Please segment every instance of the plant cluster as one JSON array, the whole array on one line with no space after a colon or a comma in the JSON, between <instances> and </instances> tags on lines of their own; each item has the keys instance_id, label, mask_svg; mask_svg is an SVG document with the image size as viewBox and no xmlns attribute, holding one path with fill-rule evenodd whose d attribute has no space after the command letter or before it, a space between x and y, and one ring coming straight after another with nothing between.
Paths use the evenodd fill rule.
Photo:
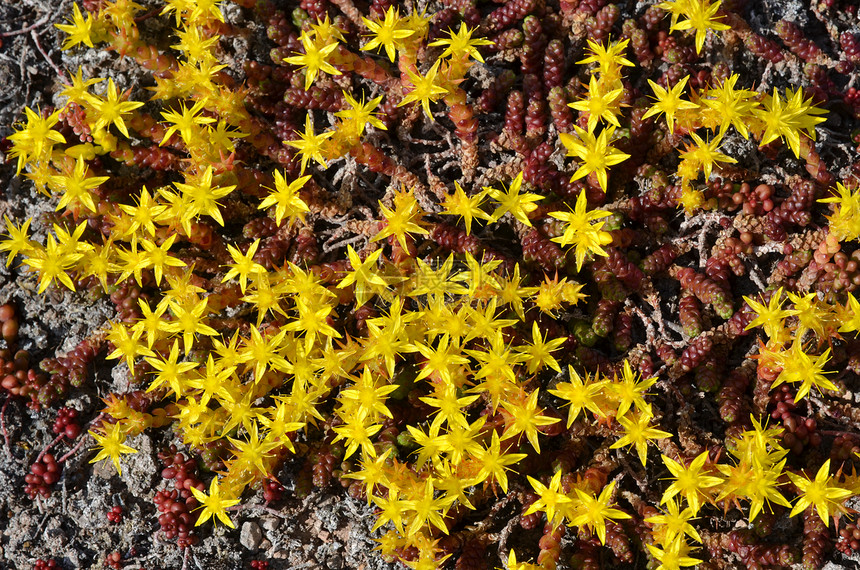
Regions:
<instances>
[{"instance_id":1,"label":"plant cluster","mask_svg":"<svg viewBox=\"0 0 860 570\"><path fill-rule=\"evenodd\" d=\"M151 12L132 0L85 0L60 28L64 50L102 47L152 73L145 90L70 71L57 109L29 110L9 138L9 159L57 209L43 220L10 220L0 250L39 291L86 291L114 302L118 316L71 353L30 368L27 353L12 355L18 324L13 310L2 305L4 391L38 409L61 404L73 391L86 389L93 361L107 360L126 371L134 390L105 397L102 411L60 409L56 443L88 434L95 461L109 460L118 471L143 432L176 436L159 456L173 488L154 491L162 536L190 549L210 523L232 526L243 501L258 492L271 504L281 497L285 461L300 461L295 493L336 482L376 508L380 556L412 568L618 568L646 559L649 568L822 565L835 538L844 551L858 548L847 499L859 495L857 411L849 399L860 374L858 238L860 231L859 161L836 172L815 149L819 133L840 99L842 128L858 125L860 101L846 86L860 53L847 23L856 13L836 0L815 8L835 40L825 51L789 21L777 31L781 43L751 30L743 1L666 0L620 22L620 7L605 0L510 0L493 7L471 0L400 5L382 0L361 7L350 0L167 1ZM761 87L743 72L790 62L803 71L803 87ZM48 497L63 464L44 450L27 475L28 494ZM271 52L235 52L251 20L265 24ZM149 19L171 27L172 40L163 46L141 30ZM804 545L767 537L779 521L795 525ZM743 62L724 58L720 50L745 52ZM735 527L721 521L731 510L739 513Z\"/></svg>"}]
</instances>

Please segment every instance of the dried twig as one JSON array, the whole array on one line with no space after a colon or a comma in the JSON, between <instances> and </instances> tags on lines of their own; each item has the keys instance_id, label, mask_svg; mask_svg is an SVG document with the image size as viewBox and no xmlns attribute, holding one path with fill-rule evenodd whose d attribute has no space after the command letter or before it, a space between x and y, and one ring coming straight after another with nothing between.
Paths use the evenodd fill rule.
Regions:
<instances>
[{"instance_id":1,"label":"dried twig","mask_svg":"<svg viewBox=\"0 0 860 570\"><path fill-rule=\"evenodd\" d=\"M13 458L11 451L10 441L5 422L5 414L10 400L10 396L8 393L0 410L0 431L2 431L4 442L4 447L7 458L12 462Z\"/></svg>"},{"instance_id":2,"label":"dried twig","mask_svg":"<svg viewBox=\"0 0 860 570\"><path fill-rule=\"evenodd\" d=\"M36 30L31 30L30 34L38 50L44 58L54 70L57 74L58 77L63 78L64 74L60 69L53 61L42 47L39 41L38 36Z\"/></svg>"},{"instance_id":3,"label":"dried twig","mask_svg":"<svg viewBox=\"0 0 860 570\"><path fill-rule=\"evenodd\" d=\"M61 12L69 0L63 0L54 12L50 12L46 14L41 18L32 24L20 29L0 33L0 37L10 37L27 33L37 29L52 20L53 20L56 14Z\"/></svg>"}]
</instances>

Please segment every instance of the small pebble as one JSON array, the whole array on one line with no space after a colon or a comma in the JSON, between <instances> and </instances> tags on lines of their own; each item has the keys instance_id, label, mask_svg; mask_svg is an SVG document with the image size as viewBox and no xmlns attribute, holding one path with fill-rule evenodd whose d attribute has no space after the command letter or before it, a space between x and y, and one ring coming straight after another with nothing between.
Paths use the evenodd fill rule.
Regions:
<instances>
[{"instance_id":1,"label":"small pebble","mask_svg":"<svg viewBox=\"0 0 860 570\"><path fill-rule=\"evenodd\" d=\"M264 530L269 531L273 531L277 529L280 525L280 520L275 517L266 517L261 519L261 525Z\"/></svg>"},{"instance_id":2,"label":"small pebble","mask_svg":"<svg viewBox=\"0 0 860 570\"><path fill-rule=\"evenodd\" d=\"M244 522L241 528L240 537L240 544L251 551L256 551L262 541L262 531L259 525L254 522Z\"/></svg>"}]
</instances>

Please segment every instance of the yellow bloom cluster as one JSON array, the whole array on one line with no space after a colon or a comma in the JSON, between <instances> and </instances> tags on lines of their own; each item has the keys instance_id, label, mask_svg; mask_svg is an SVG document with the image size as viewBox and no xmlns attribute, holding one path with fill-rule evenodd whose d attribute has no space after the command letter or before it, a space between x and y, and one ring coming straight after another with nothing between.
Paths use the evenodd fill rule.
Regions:
<instances>
[{"instance_id":1,"label":"yellow bloom cluster","mask_svg":"<svg viewBox=\"0 0 860 570\"><path fill-rule=\"evenodd\" d=\"M39 277L38 292L58 283L73 291L83 279L110 292L124 285L150 288L155 294L135 299L141 316L130 323L110 322L103 335L112 347L106 358L124 363L133 379L175 409L173 417L144 417L112 397L105 412L117 422L90 433L100 449L93 461L111 460L119 472L121 455L135 452L124 441L145 427L174 421L183 443L198 450L218 442L232 454L206 491L191 489L201 506L197 525L211 519L234 526L227 512L250 486L267 478L287 455L304 449L296 433L320 435L343 447L344 477L359 481L379 515L373 529L389 528L379 547L386 556L417 548L416 568L436 568L445 561L438 543L454 511L473 510L487 494L512 490L509 475L564 422L553 408L568 405L566 425L596 423L610 438L606 450L634 450L643 467L656 441L669 481L660 501L661 513L643 519L654 539L647 551L665 570L697 564L692 552L703 540L691 523L705 505L748 505L750 522L773 503L792 508L791 517L812 506L824 521L848 512L843 502L860 488L852 478L831 474L829 460L813 475L788 472L779 431L751 418L753 428L728 439L730 457L721 462L706 450L689 459L674 451L648 399L659 378L642 378L625 357L615 372L583 373L582 367L559 364L568 332L548 336L540 320L588 300L584 274L556 275L536 284L521 277L521 265L466 252L445 258L416 255L416 241L432 232L425 197L402 185L379 202L380 220L368 220L364 238L345 245L345 259L310 269L290 262L278 267L265 259L261 238L228 244L216 233L250 212L265 211L274 233L291 238L321 215L314 175L347 155L370 158L369 133L386 129L380 109L384 98L342 91L344 104L324 129L307 113L289 141L269 141L242 101L246 88L233 86L224 74L217 22L225 21L217 1L167 0L163 13L175 16L177 61L146 60L165 69L157 76L152 106L162 105L158 121L111 80L84 79L80 68L65 89L66 107L48 115L30 109L10 139L18 168L77 222L71 227L56 222L42 244L30 238L30 219L16 226L8 217L0 249ZM782 139L797 157L824 114L800 89L763 95L737 86L738 74L712 85L688 90L689 76L664 86L649 80L655 101L640 117L664 120L669 137L690 136L676 171L682 187L681 205L690 213L706 204L695 183L736 160L719 150L728 128L763 145ZM459 85L490 42L464 24L428 44L430 17L415 10L404 16L392 5L379 18L359 18L366 32L359 52L379 52L400 67L398 104L433 119L433 105L462 106L467 97ZM744 298L769 341L758 355L774 374L771 385L798 384L797 402L817 390L839 390L826 369L831 352L813 341L860 330L860 303L851 293L842 305L788 292L789 310L780 288L767 300ZM441 216L455 216L471 239L473 227L512 218L518 229L533 230L540 214L559 228L552 241L567 249L579 273L592 255L605 256L615 236L604 228L611 210L589 208L585 190L568 211L544 211L517 166L508 177L477 190L435 188ZM614 146L624 96L625 40L603 44L591 41L582 64L593 64L584 97L568 105L583 114L572 133L559 133L560 144L579 162L571 180L590 177L592 186L609 192L609 170L631 157ZM552 527L564 522L607 543L607 527L631 516L616 505L616 485L558 470L544 480L527 477L537 498L523 514L544 513ZM342 30L327 17L305 26L297 37L302 50L280 58L306 90L355 70L370 78L390 72L371 56L349 50ZM98 156L134 161L133 133L184 165L175 181L149 189L141 183L121 196L109 194L110 176L98 175ZM137 3L116 0L94 17L75 6L63 49L135 37ZM672 15L672 30L694 30L697 52L710 31L726 30L710 0L673 0L659 5ZM836 241L860 236L860 197L839 183L830 227ZM238 167L237 144L253 145L264 157L286 164L295 156L297 167L252 172ZM401 458L383 438L389 421L420 404L431 413L404 424L397 445L410 451ZM72 146L57 129L60 112L81 114L93 141ZM82 217L103 216L109 227L95 239ZM442 52L419 71L418 50ZM510 551L509 568L532 568ZM797 490L793 506L785 494L789 480Z\"/></svg>"}]
</instances>

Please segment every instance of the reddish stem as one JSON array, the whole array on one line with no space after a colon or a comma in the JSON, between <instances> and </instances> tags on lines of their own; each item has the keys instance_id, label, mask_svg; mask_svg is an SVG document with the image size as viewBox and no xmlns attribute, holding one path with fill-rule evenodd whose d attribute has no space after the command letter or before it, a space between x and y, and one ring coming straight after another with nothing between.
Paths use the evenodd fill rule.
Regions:
<instances>
[{"instance_id":1,"label":"reddish stem","mask_svg":"<svg viewBox=\"0 0 860 570\"><path fill-rule=\"evenodd\" d=\"M65 434L62 432L53 439L39 454L33 464L40 462L41 460L48 451L65 437Z\"/></svg>"},{"instance_id":2,"label":"reddish stem","mask_svg":"<svg viewBox=\"0 0 860 570\"><path fill-rule=\"evenodd\" d=\"M81 437L77 444L65 454L56 461L61 464L74 455L77 451L83 444L86 438ZM92 420L87 426L87 428L92 426L104 417L105 413L100 413L97 417Z\"/></svg>"}]
</instances>

